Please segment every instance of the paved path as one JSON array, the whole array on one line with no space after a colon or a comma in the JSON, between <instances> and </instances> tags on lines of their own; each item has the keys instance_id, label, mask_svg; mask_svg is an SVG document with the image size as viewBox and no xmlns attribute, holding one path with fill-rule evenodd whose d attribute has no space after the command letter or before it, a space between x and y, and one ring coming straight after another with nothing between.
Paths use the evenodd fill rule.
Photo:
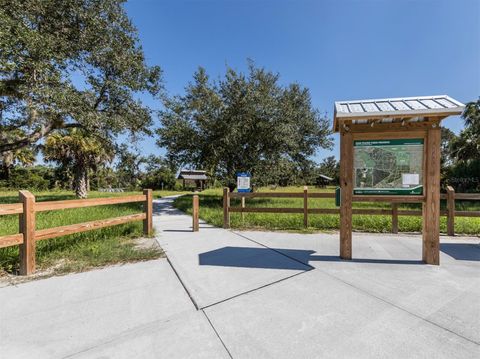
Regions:
<instances>
[{"instance_id":1,"label":"paved path","mask_svg":"<svg viewBox=\"0 0 480 359\"><path fill-rule=\"evenodd\" d=\"M338 260L338 235L227 231L202 224L199 233L191 233L191 217L172 208L170 199L156 200L154 222L159 243L166 251L170 263L163 259L36 281L0 289L0 358L360 358L476 358L480 356L480 251L478 238L442 238L441 267L421 265L421 241L418 236L355 234L353 251L355 260L347 262Z\"/></svg>"},{"instance_id":2,"label":"paved path","mask_svg":"<svg viewBox=\"0 0 480 359\"><path fill-rule=\"evenodd\" d=\"M215 332L202 312L196 310L166 260L162 259L153 261L109 267L105 269L29 282L0 289L0 358L30 359L73 358L227 358Z\"/></svg>"}]
</instances>

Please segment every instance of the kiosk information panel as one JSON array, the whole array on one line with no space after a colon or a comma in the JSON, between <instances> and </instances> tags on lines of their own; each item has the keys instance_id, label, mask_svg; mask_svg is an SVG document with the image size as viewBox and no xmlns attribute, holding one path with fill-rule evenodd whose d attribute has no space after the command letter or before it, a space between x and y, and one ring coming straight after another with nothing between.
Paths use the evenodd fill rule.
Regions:
<instances>
[{"instance_id":1,"label":"kiosk information panel","mask_svg":"<svg viewBox=\"0 0 480 359\"><path fill-rule=\"evenodd\" d=\"M354 140L354 194L365 195L423 195L423 164L424 142L423 138L415 139L403 139L367 140Z\"/></svg>"},{"instance_id":2,"label":"kiosk information panel","mask_svg":"<svg viewBox=\"0 0 480 359\"><path fill-rule=\"evenodd\" d=\"M250 173L246 172L241 172L237 173L237 188L238 192L251 192L250 181L250 177L251 179Z\"/></svg>"}]
</instances>

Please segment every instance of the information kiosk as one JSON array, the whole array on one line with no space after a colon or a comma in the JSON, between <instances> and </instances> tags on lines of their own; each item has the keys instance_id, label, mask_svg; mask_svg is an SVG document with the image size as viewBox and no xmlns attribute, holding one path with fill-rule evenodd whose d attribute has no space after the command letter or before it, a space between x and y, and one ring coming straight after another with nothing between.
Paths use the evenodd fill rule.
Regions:
<instances>
[{"instance_id":1,"label":"information kiosk","mask_svg":"<svg viewBox=\"0 0 480 359\"><path fill-rule=\"evenodd\" d=\"M334 131L340 133L340 255L342 259L352 259L352 201L404 203L423 203L422 210L423 225L422 229L423 243L422 260L428 264L439 265L440 174L441 120L449 116L462 114L465 106L447 95L437 96L399 98L335 102L334 117Z\"/></svg>"}]
</instances>

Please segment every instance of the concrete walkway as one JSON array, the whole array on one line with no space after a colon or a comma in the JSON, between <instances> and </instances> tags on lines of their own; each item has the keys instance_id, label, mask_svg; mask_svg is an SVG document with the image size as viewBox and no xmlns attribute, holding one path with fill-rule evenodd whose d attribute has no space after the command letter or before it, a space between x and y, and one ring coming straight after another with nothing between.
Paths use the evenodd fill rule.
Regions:
<instances>
[{"instance_id":1,"label":"concrete walkway","mask_svg":"<svg viewBox=\"0 0 480 359\"><path fill-rule=\"evenodd\" d=\"M165 259L114 267L83 273L41 280L0 289L0 358L339 358L478 358L480 353L480 238L442 238L441 267L421 265L421 240L419 236L354 234L354 261L339 261L338 256L338 235L227 231L202 224L199 233L191 233L191 218L171 206L171 198L155 201L154 225L157 231L157 239L167 254L169 263Z\"/></svg>"},{"instance_id":2,"label":"concrete walkway","mask_svg":"<svg viewBox=\"0 0 480 359\"><path fill-rule=\"evenodd\" d=\"M152 261L113 267L82 273L34 281L0 289L0 358L30 359L73 358L228 358L220 341L203 313L196 310L166 260L162 259Z\"/></svg>"},{"instance_id":3,"label":"concrete walkway","mask_svg":"<svg viewBox=\"0 0 480 359\"><path fill-rule=\"evenodd\" d=\"M169 206L170 200L164 199L157 205L165 209L155 220L156 228L160 229L158 240L197 307L204 311L230 354L235 358L387 358L472 358L480 356L480 253L479 238L442 238L441 266L428 266L421 263L421 235L354 234L354 261L341 261L338 257L338 234L302 234L240 231L228 231L202 224L199 233L191 233L191 218Z\"/></svg>"}]
</instances>

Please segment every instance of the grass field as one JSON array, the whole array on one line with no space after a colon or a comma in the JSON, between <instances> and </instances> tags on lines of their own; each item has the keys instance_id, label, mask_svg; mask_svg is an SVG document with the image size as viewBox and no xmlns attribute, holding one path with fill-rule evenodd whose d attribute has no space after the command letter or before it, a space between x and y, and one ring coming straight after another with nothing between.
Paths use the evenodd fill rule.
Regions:
<instances>
[{"instance_id":1,"label":"grass field","mask_svg":"<svg viewBox=\"0 0 480 359\"><path fill-rule=\"evenodd\" d=\"M152 259L162 256L161 250L153 248L138 248L133 238L142 236L142 222L139 221L97 230L37 242L37 269L42 270L53 268L55 273L60 273L85 270L89 268L110 264ZM102 219L142 212L142 203L129 203L124 204L41 212L36 214L36 229L42 229ZM0 272L16 273L18 269L18 245L0 249ZM31 191L36 197L37 202L44 201L74 199L75 197L71 192L63 191L53 191L37 192ZM0 236L10 234L18 233L18 215L0 216ZM18 191L0 191L0 204L18 202ZM109 193L91 191L88 198L123 196L133 194L139 194L139 192ZM154 199L178 193L169 191L154 191Z\"/></svg>"},{"instance_id":2,"label":"grass field","mask_svg":"<svg viewBox=\"0 0 480 359\"><path fill-rule=\"evenodd\" d=\"M309 228L305 230L303 226L303 214L245 213L243 224L239 213L231 213L231 227L236 228L244 228L309 232L321 230L339 230L339 215L309 215ZM213 225L223 226L222 189L211 189L200 193L200 217ZM353 215L353 228L357 231L380 232L391 232L391 216L371 215ZM246 207L292 207L303 208L303 198L255 198L246 200ZM480 235L480 218L456 217L455 222L455 232L459 234ZM406 232L421 232L422 217L418 216L399 216L399 231ZM334 199L309 199L309 208L336 208ZM175 207L191 214L191 196L183 196L175 200ZM464 202L456 201L457 210L480 210L480 201ZM390 208L390 203L368 203L358 202L353 204L353 208ZM304 188L298 187L277 188L276 192L301 192ZM398 209L421 209L421 204L400 205ZM441 216L440 231L446 233L446 217ZM333 192L333 188L325 189L308 188L310 192ZM240 199L231 199L231 206L240 206ZM267 188L261 188L260 192L273 191ZM443 209L446 204L442 203Z\"/></svg>"}]
</instances>

